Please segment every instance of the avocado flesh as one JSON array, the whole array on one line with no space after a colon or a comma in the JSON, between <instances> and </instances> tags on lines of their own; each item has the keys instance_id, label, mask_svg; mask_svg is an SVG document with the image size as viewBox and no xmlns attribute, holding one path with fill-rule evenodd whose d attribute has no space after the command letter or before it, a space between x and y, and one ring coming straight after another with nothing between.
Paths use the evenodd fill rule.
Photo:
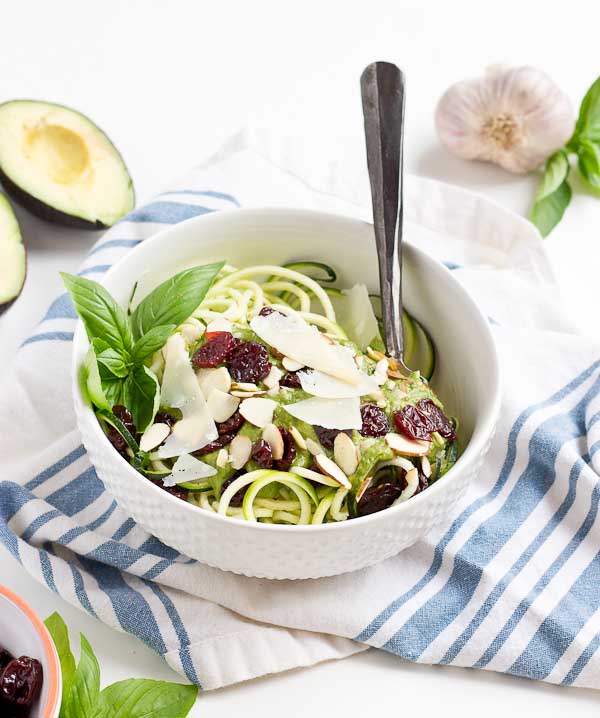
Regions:
<instances>
[{"instance_id":1,"label":"avocado flesh","mask_svg":"<svg viewBox=\"0 0 600 718\"><path fill-rule=\"evenodd\" d=\"M7 199L0 193L0 315L4 312L20 294L24 284L26 273L26 254L17 220Z\"/></svg>"},{"instance_id":2,"label":"avocado flesh","mask_svg":"<svg viewBox=\"0 0 600 718\"><path fill-rule=\"evenodd\" d=\"M20 100L0 104L0 180L9 194L33 213L45 219L67 225L93 229L109 227L134 208L135 201L133 185L127 169L119 153L105 134L85 116L71 109L49 103Z\"/></svg>"}]
</instances>

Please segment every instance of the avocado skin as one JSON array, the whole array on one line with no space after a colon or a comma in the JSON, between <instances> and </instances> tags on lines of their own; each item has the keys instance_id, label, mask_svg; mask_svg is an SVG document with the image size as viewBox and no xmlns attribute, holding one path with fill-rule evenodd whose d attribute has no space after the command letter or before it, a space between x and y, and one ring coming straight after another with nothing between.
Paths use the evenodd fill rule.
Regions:
<instances>
[{"instance_id":1,"label":"avocado skin","mask_svg":"<svg viewBox=\"0 0 600 718\"><path fill-rule=\"evenodd\" d=\"M110 226L104 224L99 221L91 222L82 218L64 213L46 204L40 200L30 195L12 181L0 167L0 181L8 195L22 206L33 214L47 221L69 227L90 230L95 230L106 229Z\"/></svg>"}]
</instances>

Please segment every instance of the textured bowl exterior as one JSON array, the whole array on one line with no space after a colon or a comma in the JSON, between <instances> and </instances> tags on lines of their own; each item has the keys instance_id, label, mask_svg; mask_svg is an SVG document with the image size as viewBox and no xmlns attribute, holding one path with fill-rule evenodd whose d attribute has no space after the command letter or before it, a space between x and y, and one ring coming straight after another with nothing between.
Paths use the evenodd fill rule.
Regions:
<instances>
[{"instance_id":1,"label":"textured bowl exterior","mask_svg":"<svg viewBox=\"0 0 600 718\"><path fill-rule=\"evenodd\" d=\"M479 348L479 359L487 375L470 381L471 407L482 403L482 410L474 417L465 416L469 434L466 447L456 465L440 481L409 501L381 512L355 520L318 526L285 526L258 524L219 516L177 499L152 484L130 467L109 444L81 391L77 376L86 348L85 332L79 326L74 349L74 393L77 418L83 441L98 475L123 509L148 531L181 553L217 568L249 576L276 579L299 579L324 577L354 571L388 558L409 547L433 528L448 519L480 468L493 436L499 409L499 376L494 346L487 324L459 284L442 268L413 248L407 247L408 264L428 273L441 271L439 282L449 282L451 296L443 298L445 303L455 298L463 324L469 323L469 312L474 312L471 326L459 329ZM324 234L338 228L346 240L352 241L350 229L356 228L361 237L368 226L354 220L294 210L237 210L232 213L220 213L212 218L220 230L219 221L228 229L233 214L239 230L245 220L268 233L274 222L279 229L289 226L291 233L305 219ZM193 231L200 235L206 226L196 219L180 225L181 235L169 229L169 251L173 251L180 235L184 245ZM448 374L459 387L455 403L459 410L463 406L460 394L460 366ZM128 288L108 276L105 283L111 290L118 285L123 298ZM475 363L468 369L471 376L479 364ZM148 241L160 246L160 236ZM428 326L427 313L420 317ZM241 260L240 267L250 262ZM276 256L273 263L283 261Z\"/></svg>"}]
</instances>

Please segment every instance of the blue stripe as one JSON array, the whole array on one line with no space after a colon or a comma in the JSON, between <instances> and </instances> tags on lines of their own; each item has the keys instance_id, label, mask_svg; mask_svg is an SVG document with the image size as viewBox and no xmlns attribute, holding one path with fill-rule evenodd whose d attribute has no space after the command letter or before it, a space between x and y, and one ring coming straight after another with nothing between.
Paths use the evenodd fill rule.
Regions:
<instances>
[{"instance_id":1,"label":"blue stripe","mask_svg":"<svg viewBox=\"0 0 600 718\"><path fill-rule=\"evenodd\" d=\"M137 636L153 649L162 655L166 654L167 649L152 609L141 593L126 583L119 570L101 563L90 558L80 558L80 562L89 573L94 576L99 586L103 590L110 600L120 625L124 630Z\"/></svg>"},{"instance_id":2,"label":"blue stripe","mask_svg":"<svg viewBox=\"0 0 600 718\"><path fill-rule=\"evenodd\" d=\"M33 496L26 491L19 485L10 481L2 481L0 484L0 515L3 521L8 523L13 517L23 506L34 498Z\"/></svg>"},{"instance_id":3,"label":"blue stripe","mask_svg":"<svg viewBox=\"0 0 600 718\"><path fill-rule=\"evenodd\" d=\"M548 676L558 661L588 620L596 611L600 604L600 552L594 558L571 587L555 608L543 621L527 647L509 669L512 674L541 680Z\"/></svg>"},{"instance_id":4,"label":"blue stripe","mask_svg":"<svg viewBox=\"0 0 600 718\"><path fill-rule=\"evenodd\" d=\"M600 448L600 439L593 444L592 445L589 450L590 456L593 457Z\"/></svg>"},{"instance_id":5,"label":"blue stripe","mask_svg":"<svg viewBox=\"0 0 600 718\"><path fill-rule=\"evenodd\" d=\"M77 314L68 293L64 293L54 300L50 306L42 320L43 321L58 319L77 319Z\"/></svg>"},{"instance_id":6,"label":"blue stripe","mask_svg":"<svg viewBox=\"0 0 600 718\"><path fill-rule=\"evenodd\" d=\"M573 665L560 684L564 685L572 685L589 662L600 646L600 633L597 633L589 643Z\"/></svg>"},{"instance_id":7,"label":"blue stripe","mask_svg":"<svg viewBox=\"0 0 600 718\"><path fill-rule=\"evenodd\" d=\"M200 683L188 649L190 640L184 624L173 602L157 584L149 582L145 582L163 605L175 630L180 646L179 654L182 661L182 666L188 679L195 684L200 685Z\"/></svg>"},{"instance_id":8,"label":"blue stripe","mask_svg":"<svg viewBox=\"0 0 600 718\"><path fill-rule=\"evenodd\" d=\"M46 501L54 506L67 516L71 517L91 504L103 493L104 487L102 483L98 478L93 467L89 467L66 485L56 490L47 497Z\"/></svg>"},{"instance_id":9,"label":"blue stripe","mask_svg":"<svg viewBox=\"0 0 600 718\"><path fill-rule=\"evenodd\" d=\"M86 453L82 444L74 450L46 469L37 475L26 484L25 487L30 490L34 490L46 481L51 478L81 457Z\"/></svg>"},{"instance_id":10,"label":"blue stripe","mask_svg":"<svg viewBox=\"0 0 600 718\"><path fill-rule=\"evenodd\" d=\"M232 203L237 207L241 206L238 200L232 195L226 193L215 191L202 191L187 189L182 190L175 190L162 193L158 196L163 197L172 195L187 194L195 196L206 196L224 200Z\"/></svg>"},{"instance_id":11,"label":"blue stripe","mask_svg":"<svg viewBox=\"0 0 600 718\"><path fill-rule=\"evenodd\" d=\"M55 509L53 509L37 516L22 533L20 537L23 541L28 543L35 533L43 526L50 521L61 516L61 512Z\"/></svg>"},{"instance_id":12,"label":"blue stripe","mask_svg":"<svg viewBox=\"0 0 600 718\"><path fill-rule=\"evenodd\" d=\"M43 549L39 549L39 558L42 575L47 585L53 592L58 593L58 590L55 581L50 557L47 551Z\"/></svg>"},{"instance_id":13,"label":"blue stripe","mask_svg":"<svg viewBox=\"0 0 600 718\"><path fill-rule=\"evenodd\" d=\"M150 222L166 224L175 224L188 219L216 211L210 208L200 206L169 201L156 201L134 211L125 217L122 221L133 222L137 223L142 222Z\"/></svg>"},{"instance_id":14,"label":"blue stripe","mask_svg":"<svg viewBox=\"0 0 600 718\"><path fill-rule=\"evenodd\" d=\"M49 341L63 341L67 342L72 341L74 336L72 332L66 332L56 331L54 332L48 332L30 336L21 345L21 347L38 342Z\"/></svg>"},{"instance_id":15,"label":"blue stripe","mask_svg":"<svg viewBox=\"0 0 600 718\"><path fill-rule=\"evenodd\" d=\"M145 553L150 553L172 561L176 560L181 554L172 548L167 546L154 536L151 536L140 545L139 550Z\"/></svg>"},{"instance_id":16,"label":"blue stripe","mask_svg":"<svg viewBox=\"0 0 600 718\"><path fill-rule=\"evenodd\" d=\"M566 496L555 513L529 544L526 549L503 576L486 598L469 624L451 646L440 662L444 664L450 664L468 642L506 590L512 581L521 571L559 525L575 502L577 483L582 470L589 460L589 455L576 461L569 474L569 486Z\"/></svg>"},{"instance_id":17,"label":"blue stripe","mask_svg":"<svg viewBox=\"0 0 600 718\"><path fill-rule=\"evenodd\" d=\"M585 435L585 417L588 404L597 396L600 389L600 376L574 408L563 414L553 415L537 427L529 441L529 461L500 510L480 525L455 556L453 570L445 585L413 614L408 620L384 645L384 649L416 660L465 608L479 585L485 568L515 533L521 525L544 498L556 479L556 459L564 444L568 441Z\"/></svg>"},{"instance_id":18,"label":"blue stripe","mask_svg":"<svg viewBox=\"0 0 600 718\"><path fill-rule=\"evenodd\" d=\"M95 265L82 270L77 274L80 276L86 276L90 274L104 273L110 269L112 265L110 264L103 264L99 265Z\"/></svg>"},{"instance_id":19,"label":"blue stripe","mask_svg":"<svg viewBox=\"0 0 600 718\"><path fill-rule=\"evenodd\" d=\"M148 580L153 580L157 578L161 573L173 565L173 561L166 559L161 559L151 568L143 574L143 577Z\"/></svg>"},{"instance_id":20,"label":"blue stripe","mask_svg":"<svg viewBox=\"0 0 600 718\"><path fill-rule=\"evenodd\" d=\"M136 525L135 521L132 518L128 518L115 532L111 538L115 541L119 541L127 535Z\"/></svg>"},{"instance_id":21,"label":"blue stripe","mask_svg":"<svg viewBox=\"0 0 600 718\"><path fill-rule=\"evenodd\" d=\"M119 247L123 247L130 248L135 246L143 240L135 239L116 239L112 240L103 241L98 244L89 251L88 257L106 249L109 249Z\"/></svg>"},{"instance_id":22,"label":"blue stripe","mask_svg":"<svg viewBox=\"0 0 600 718\"><path fill-rule=\"evenodd\" d=\"M116 501L114 499L107 509L99 516L94 520L83 526L78 526L71 529L56 539L56 542L64 546L66 546L83 534L94 531L104 524L113 513L117 507Z\"/></svg>"},{"instance_id":23,"label":"blue stripe","mask_svg":"<svg viewBox=\"0 0 600 718\"><path fill-rule=\"evenodd\" d=\"M89 599L81 572L70 562L66 562L70 569L72 574L75 593L80 603L85 610L93 616L98 617Z\"/></svg>"},{"instance_id":24,"label":"blue stripe","mask_svg":"<svg viewBox=\"0 0 600 718\"><path fill-rule=\"evenodd\" d=\"M536 412L559 402L568 396L587 380L600 365L600 361L596 361L568 384L549 398L524 410L518 417L509 434L506 458L498 480L489 492L475 501L463 510L459 516L455 519L446 533L434 549L434 556L430 567L424 576L414 586L392 602L376 616L366 628L356 636L355 640L365 642L371 639L378 630L395 614L397 610L418 593L436 576L441 566L445 549L461 527L478 509L493 500L498 494L508 479L516 458L516 448L517 440L527 420Z\"/></svg>"},{"instance_id":25,"label":"blue stripe","mask_svg":"<svg viewBox=\"0 0 600 718\"><path fill-rule=\"evenodd\" d=\"M600 422L600 411L598 411L591 417L588 423L588 432L599 420Z\"/></svg>"},{"instance_id":26,"label":"blue stripe","mask_svg":"<svg viewBox=\"0 0 600 718\"><path fill-rule=\"evenodd\" d=\"M590 507L584 520L574 536L548 569L538 580L527 596L522 600L478 661L474 665L474 667L482 668L488 665L493 658L503 646L536 599L581 544L595 525L600 501L600 485L596 485L592 493Z\"/></svg>"}]
</instances>

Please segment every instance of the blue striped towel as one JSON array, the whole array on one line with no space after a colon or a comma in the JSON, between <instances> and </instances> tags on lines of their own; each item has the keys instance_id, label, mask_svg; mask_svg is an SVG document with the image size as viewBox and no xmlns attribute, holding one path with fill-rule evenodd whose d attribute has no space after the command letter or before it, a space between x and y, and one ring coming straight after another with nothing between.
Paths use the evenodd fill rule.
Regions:
<instances>
[{"instance_id":1,"label":"blue striped towel","mask_svg":"<svg viewBox=\"0 0 600 718\"><path fill-rule=\"evenodd\" d=\"M500 428L484 468L453 519L403 554L355 574L316 581L270 582L223 573L186 558L153 538L122 513L96 476L80 442L71 405L69 371L75 313L65 294L57 298L32 336L25 341L0 390L0 448L5 473L0 488L0 537L5 547L39 582L113 627L135 634L190 680L208 689L269 673L340 657L374 646L414 661L477 667L568 685L600 687L600 518L600 352L571 330L556 303L556 287L536 231L525 221L475 195L423 179L408 178L406 192L408 237L448 264L490 317L504 370L505 388ZM97 279L133 246L169 224L208 212L240 205L294 205L368 217L368 186L360 162L324 163L301 145L244 132L170 191L127 217L101 239L86 258L80 273Z\"/></svg>"}]
</instances>

